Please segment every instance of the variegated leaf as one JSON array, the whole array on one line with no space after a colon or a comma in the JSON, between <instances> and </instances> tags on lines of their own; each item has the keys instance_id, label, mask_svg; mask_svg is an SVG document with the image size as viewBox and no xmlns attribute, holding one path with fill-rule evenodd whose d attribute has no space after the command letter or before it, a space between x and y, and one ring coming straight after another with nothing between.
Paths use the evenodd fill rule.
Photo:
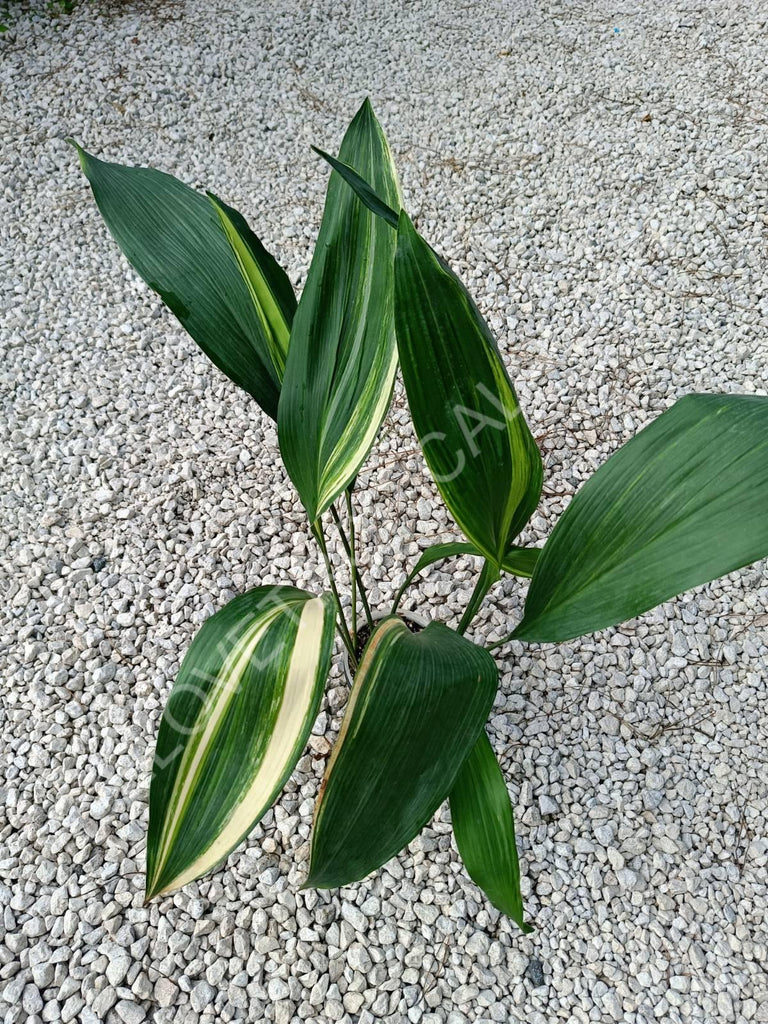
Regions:
<instances>
[{"instance_id":1,"label":"variegated leaf","mask_svg":"<svg viewBox=\"0 0 768 1024\"><path fill-rule=\"evenodd\" d=\"M499 571L508 550L536 507L542 486L542 462L490 330L460 281L416 231L404 210L400 212L395 268L395 317L398 349L411 415L428 465L447 506L464 533Z\"/></svg>"},{"instance_id":2,"label":"variegated leaf","mask_svg":"<svg viewBox=\"0 0 768 1024\"><path fill-rule=\"evenodd\" d=\"M150 794L150 819L147 852L147 898L179 887L213 869L245 837L273 802L300 756L316 716L330 664L334 630L334 608L329 596L315 597L291 587L259 587L235 599L203 625L187 653L171 693L159 730Z\"/></svg>"},{"instance_id":3,"label":"variegated leaf","mask_svg":"<svg viewBox=\"0 0 768 1024\"><path fill-rule=\"evenodd\" d=\"M294 320L278 414L280 448L288 472L312 521L322 514L355 477L372 444L389 405L397 364L393 319L393 263L396 238L390 227L368 210L336 172L331 174L321 229L307 279ZM386 139L367 100L352 122L342 142L340 156L369 180L378 193L399 208L400 198L396 175Z\"/></svg>"},{"instance_id":4,"label":"variegated leaf","mask_svg":"<svg viewBox=\"0 0 768 1024\"><path fill-rule=\"evenodd\" d=\"M216 210L242 275L251 295L256 312L260 319L272 362L282 381L288 349L291 327L297 304L293 289L287 276L250 228L244 218L212 193L208 192L208 197Z\"/></svg>"},{"instance_id":5,"label":"variegated leaf","mask_svg":"<svg viewBox=\"0 0 768 1024\"><path fill-rule=\"evenodd\" d=\"M276 418L285 354L283 340L276 346L265 328L265 320L212 202L170 175L150 168L124 166L99 160L73 142L105 223L132 266L161 298L216 366L254 398L269 416ZM288 325L296 304L289 280L277 263L268 255L241 216L225 206L231 223L269 282L269 289Z\"/></svg>"},{"instance_id":6,"label":"variegated leaf","mask_svg":"<svg viewBox=\"0 0 768 1024\"><path fill-rule=\"evenodd\" d=\"M363 653L339 736L329 762L315 814L309 876L306 885L327 888L359 880L394 856L417 834L448 795L459 770L481 732L494 698L499 673L490 654L436 621L414 635L402 621L391 616L378 625Z\"/></svg>"},{"instance_id":7,"label":"variegated leaf","mask_svg":"<svg viewBox=\"0 0 768 1024\"><path fill-rule=\"evenodd\" d=\"M426 459L445 502L463 531L498 571L503 568L507 553L538 503L542 481L541 459L490 330L460 280L418 233L403 210L397 211L368 179L342 160L315 149L334 169L366 207L383 222L397 229L398 237L395 266L395 318L399 356L413 421Z\"/></svg>"}]
</instances>

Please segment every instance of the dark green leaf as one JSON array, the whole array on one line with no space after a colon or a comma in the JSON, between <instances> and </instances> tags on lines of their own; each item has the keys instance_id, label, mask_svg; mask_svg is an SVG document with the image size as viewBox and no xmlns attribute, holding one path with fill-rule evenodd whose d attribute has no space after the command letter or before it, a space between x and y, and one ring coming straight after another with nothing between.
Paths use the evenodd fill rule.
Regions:
<instances>
[{"instance_id":1,"label":"dark green leaf","mask_svg":"<svg viewBox=\"0 0 768 1024\"><path fill-rule=\"evenodd\" d=\"M384 219L392 228L397 229L399 214L380 198L367 181L363 178L351 167L339 159L328 154L317 147L313 146L311 148L335 169L372 213Z\"/></svg>"},{"instance_id":2,"label":"dark green leaf","mask_svg":"<svg viewBox=\"0 0 768 1024\"><path fill-rule=\"evenodd\" d=\"M535 570L527 598L524 619L513 634L514 638L541 642L562 641L623 622L683 592L768 555L768 397L693 394L682 399L618 451L578 491L545 544Z\"/></svg>"},{"instance_id":3,"label":"dark green leaf","mask_svg":"<svg viewBox=\"0 0 768 1024\"><path fill-rule=\"evenodd\" d=\"M363 654L339 737L328 765L315 816L309 879L305 885L328 888L361 879L399 852L429 820L450 791L455 778L480 733L493 702L498 674L490 654L436 622L414 635L400 619L388 618L376 629Z\"/></svg>"},{"instance_id":4,"label":"dark green leaf","mask_svg":"<svg viewBox=\"0 0 768 1024\"><path fill-rule=\"evenodd\" d=\"M504 572L524 578L530 578L533 574L542 549L538 548L526 548L512 546L507 552L501 565Z\"/></svg>"},{"instance_id":5,"label":"dark green leaf","mask_svg":"<svg viewBox=\"0 0 768 1024\"><path fill-rule=\"evenodd\" d=\"M513 812L505 781L487 735L483 732L462 767L450 792L450 807L456 843L468 873L484 892L492 904L515 921L525 933L532 930L524 920Z\"/></svg>"},{"instance_id":6,"label":"dark green leaf","mask_svg":"<svg viewBox=\"0 0 768 1024\"><path fill-rule=\"evenodd\" d=\"M152 776L147 861L147 898L180 886L210 871L246 836L277 796L300 756L317 714L332 653L335 613L329 596L317 598L291 587L259 587L235 599L204 623L185 657L161 721Z\"/></svg>"},{"instance_id":7,"label":"dark green leaf","mask_svg":"<svg viewBox=\"0 0 768 1024\"><path fill-rule=\"evenodd\" d=\"M261 321L263 332L268 344L271 360L282 380L289 344L291 326L297 306L297 301L289 278L251 230L244 218L212 193L208 192L208 197L219 217L243 278L250 291L254 307Z\"/></svg>"},{"instance_id":8,"label":"dark green leaf","mask_svg":"<svg viewBox=\"0 0 768 1024\"><path fill-rule=\"evenodd\" d=\"M440 260L413 227L406 214L401 211L395 265L395 319L400 362L415 428L438 488L461 529L496 568L501 568L506 554L538 503L542 479L541 460L490 331L460 281Z\"/></svg>"},{"instance_id":9,"label":"dark green leaf","mask_svg":"<svg viewBox=\"0 0 768 1024\"><path fill-rule=\"evenodd\" d=\"M269 415L276 418L283 360L275 358L274 346L264 331L263 321L212 202L170 175L151 169L125 166L101 161L77 147L83 170L91 185L95 199L109 230L136 271L162 299L209 358L238 385L252 395ZM263 264L286 317L291 314L288 279L270 256ZM235 214L240 233L255 251L265 252L242 218Z\"/></svg>"},{"instance_id":10,"label":"dark green leaf","mask_svg":"<svg viewBox=\"0 0 768 1024\"><path fill-rule=\"evenodd\" d=\"M397 362L393 323L393 262L395 237L390 227L368 211L335 171L330 180L321 229L305 287L294 320L278 418L280 446L286 468L312 521L319 517L354 479L372 444L389 406ZM347 131L340 150L340 158L366 176L381 195L399 207L400 198L395 171L386 139L366 100Z\"/></svg>"}]
</instances>

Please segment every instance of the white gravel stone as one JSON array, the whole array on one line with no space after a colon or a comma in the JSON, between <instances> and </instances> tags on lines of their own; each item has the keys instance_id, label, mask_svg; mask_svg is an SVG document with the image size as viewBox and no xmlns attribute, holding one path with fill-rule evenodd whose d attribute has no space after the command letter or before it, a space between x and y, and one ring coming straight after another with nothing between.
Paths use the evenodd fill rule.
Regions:
<instances>
[{"instance_id":1,"label":"white gravel stone","mask_svg":"<svg viewBox=\"0 0 768 1024\"><path fill-rule=\"evenodd\" d=\"M348 922L357 933L364 933L367 928L367 920L364 914L354 905L346 902L342 904L341 912L344 921Z\"/></svg>"},{"instance_id":2,"label":"white gravel stone","mask_svg":"<svg viewBox=\"0 0 768 1024\"><path fill-rule=\"evenodd\" d=\"M138 1004L129 1000L119 1000L115 1007L115 1011L117 1015L124 1024L139 1024L146 1019L146 1011Z\"/></svg>"},{"instance_id":3,"label":"white gravel stone","mask_svg":"<svg viewBox=\"0 0 768 1024\"><path fill-rule=\"evenodd\" d=\"M116 947L109 953L109 961L105 972L107 979L112 986L117 987L123 982L131 966L131 958L128 950Z\"/></svg>"},{"instance_id":4,"label":"white gravel stone","mask_svg":"<svg viewBox=\"0 0 768 1024\"><path fill-rule=\"evenodd\" d=\"M25 986L22 994L21 1003L23 1011L30 1016L39 1013L43 1007L43 1000L37 986L30 984Z\"/></svg>"},{"instance_id":5,"label":"white gravel stone","mask_svg":"<svg viewBox=\"0 0 768 1024\"><path fill-rule=\"evenodd\" d=\"M494 331L545 461L545 496L523 540L541 545L575 488L624 441L685 392L768 390L768 293L764 124L766 3L712 2L703 14L671 1L548 5L490 0L452 10L444 4L279 4L234 0L218 18L203 4L76 4L72 14L39 0L10 7L0 45L0 344L3 354L0 653L3 772L0 820L0 1019L9 1022L207 1023L232 1020L440 1024L571 1021L768 1022L765 926L768 808L765 762L768 574L764 563L697 590L615 630L557 646L512 644L499 652L500 691L487 727L514 799L527 914L537 929L525 937L484 900L460 864L445 806L411 847L371 877L339 892L304 891L312 807L348 692L336 663L309 748L272 812L214 875L143 907L148 788L157 724L180 660L202 620L258 582L325 589L323 567L280 464L275 426L209 363L126 264L99 217L66 135L107 159L154 165L219 194L243 212L301 289L320 218L327 171L308 145L334 149L359 102L369 94L392 142L407 206L428 239L460 272ZM390 416L360 476L357 500L362 569L382 610L424 545L459 538L418 453L399 383ZM407 594L404 607L456 624L471 591L476 563L468 557L432 567ZM498 583L472 631L480 641L503 638L519 618L526 584L510 578Z\"/></svg>"},{"instance_id":6,"label":"white gravel stone","mask_svg":"<svg viewBox=\"0 0 768 1024\"><path fill-rule=\"evenodd\" d=\"M543 816L553 815L557 813L559 809L558 803L551 797L547 795L541 795L538 800L540 814Z\"/></svg>"}]
</instances>

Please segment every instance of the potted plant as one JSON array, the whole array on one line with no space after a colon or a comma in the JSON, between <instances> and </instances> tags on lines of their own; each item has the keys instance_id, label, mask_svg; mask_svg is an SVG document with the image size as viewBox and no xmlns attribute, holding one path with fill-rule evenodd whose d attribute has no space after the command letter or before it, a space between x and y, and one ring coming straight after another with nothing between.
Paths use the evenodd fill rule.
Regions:
<instances>
[{"instance_id":1,"label":"potted plant","mask_svg":"<svg viewBox=\"0 0 768 1024\"><path fill-rule=\"evenodd\" d=\"M768 398L742 395L686 395L614 454L575 495L542 549L515 544L539 502L543 474L540 456L490 330L458 278L417 231L403 207L389 146L367 100L351 123L333 165L316 251L299 301L287 276L238 212L210 193L203 196L159 171L105 163L77 148L104 220L133 266L162 298L212 361L276 420L282 456L328 570L328 591L314 595L290 586L254 586L207 620L187 651L160 725L151 785L147 865L147 899L210 872L239 844L274 801L304 748L321 701L337 635L354 676L349 702L316 803L307 886L332 887L362 879L403 848L449 798L456 842L468 871L495 905L525 928L511 803L485 728L499 673L492 652L465 635L485 598L504 573L531 579L523 616L504 640L555 643L618 624L679 593L768 555ZM359 565L353 502L355 481L388 409L398 364L425 461L465 540L428 547L414 565L389 608L371 609ZM435 620L412 630L397 612L409 582L433 563L460 554L474 555L480 566L474 591L456 628ZM325 531L333 523L350 562L351 593L345 605L334 577Z\"/></svg>"}]
</instances>

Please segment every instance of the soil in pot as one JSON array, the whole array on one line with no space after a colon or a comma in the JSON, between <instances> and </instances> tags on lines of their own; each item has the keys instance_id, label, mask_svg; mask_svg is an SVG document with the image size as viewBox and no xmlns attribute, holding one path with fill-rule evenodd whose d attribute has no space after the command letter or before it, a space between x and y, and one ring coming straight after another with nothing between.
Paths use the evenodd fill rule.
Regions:
<instances>
[{"instance_id":1,"label":"soil in pot","mask_svg":"<svg viewBox=\"0 0 768 1024\"><path fill-rule=\"evenodd\" d=\"M367 622L363 622L358 630L356 641L356 657L359 660L371 634L371 630ZM425 626L425 624L410 617L407 614L398 616L406 625L412 633L419 633ZM378 618L374 623L374 628L378 619Z\"/></svg>"}]
</instances>

